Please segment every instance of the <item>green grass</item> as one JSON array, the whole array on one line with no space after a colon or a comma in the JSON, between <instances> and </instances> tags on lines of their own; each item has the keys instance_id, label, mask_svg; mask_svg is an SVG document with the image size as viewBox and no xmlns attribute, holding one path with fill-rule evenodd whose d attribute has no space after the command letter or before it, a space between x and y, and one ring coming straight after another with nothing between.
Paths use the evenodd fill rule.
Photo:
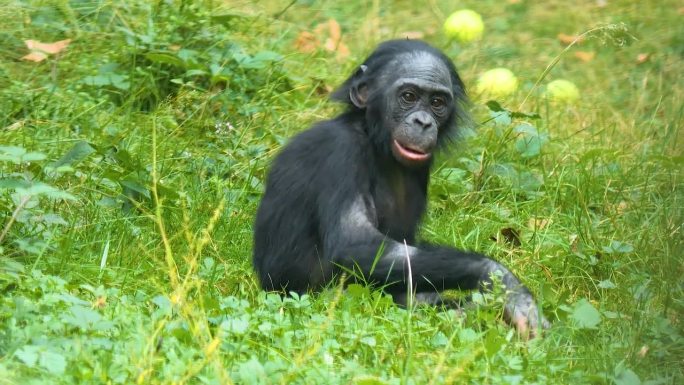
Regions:
<instances>
[{"instance_id":1,"label":"green grass","mask_svg":"<svg viewBox=\"0 0 684 385\"><path fill-rule=\"evenodd\" d=\"M482 13L486 28L482 41L459 45L442 36L441 25L455 5L448 1L344 2L330 1L280 2L7 1L0 8L0 213L0 384L70 383L409 384L475 383L490 384L679 384L684 378L683 204L684 36L680 2L610 1L602 8L595 2L467 1L458 4ZM259 291L250 265L252 221L269 161L290 136L340 110L325 97L382 40L403 36L414 30L452 57L470 88L484 70L504 66L520 78L519 92L497 101L508 110L539 114L539 118L498 116L494 121L482 95L472 94L475 129L465 129L460 141L437 161L421 238L487 253L511 267L537 295L553 325L544 338L524 342L501 320L501 293L478 295L464 314L427 308L400 310L385 295L361 286L333 287L319 295L285 298ZM325 50L304 54L293 47L298 35L332 18L340 23L349 58ZM550 103L542 96L546 83L559 77L573 81L583 97L571 106ZM65 50L38 64L23 60L27 38L46 42L73 39ZM577 34L606 25L563 53L535 90L537 80L564 49L557 34ZM573 55L578 51L595 52L594 60L583 62ZM638 54L650 54L648 61L637 63Z\"/></svg>"}]
</instances>

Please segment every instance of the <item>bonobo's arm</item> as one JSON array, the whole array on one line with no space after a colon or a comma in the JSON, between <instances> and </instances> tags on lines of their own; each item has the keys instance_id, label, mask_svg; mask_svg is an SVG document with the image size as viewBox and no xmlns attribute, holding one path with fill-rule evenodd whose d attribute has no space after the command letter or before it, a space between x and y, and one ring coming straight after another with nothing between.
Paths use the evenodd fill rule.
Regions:
<instances>
[{"instance_id":1,"label":"bonobo's arm","mask_svg":"<svg viewBox=\"0 0 684 385\"><path fill-rule=\"evenodd\" d=\"M357 195L355 200L341 206L342 210L337 212L339 219L333 227L323 232L325 256L337 265L350 270L360 271L369 282L384 285L387 292L400 294L406 292L408 284L409 260L412 274L413 289L418 292L439 292L449 289L482 289L491 285L491 275L498 272L508 293L505 308L505 316L521 333L533 335L539 327L545 328L549 326L548 321L540 316L534 300L528 289L524 287L516 276L505 267L497 262L480 254L461 251L447 247L431 247L420 248L406 245L385 236L376 228L374 217L361 195ZM376 256L382 247L383 252L376 262ZM336 207L332 204L326 207Z\"/></svg>"}]
</instances>

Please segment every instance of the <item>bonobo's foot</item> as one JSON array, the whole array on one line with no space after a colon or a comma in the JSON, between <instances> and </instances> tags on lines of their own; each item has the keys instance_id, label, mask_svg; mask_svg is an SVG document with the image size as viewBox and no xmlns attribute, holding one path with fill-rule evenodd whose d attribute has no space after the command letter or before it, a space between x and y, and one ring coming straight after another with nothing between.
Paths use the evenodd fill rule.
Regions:
<instances>
[{"instance_id":1,"label":"bonobo's foot","mask_svg":"<svg viewBox=\"0 0 684 385\"><path fill-rule=\"evenodd\" d=\"M526 290L509 294L504 310L504 315L506 319L518 332L523 337L530 339L540 336L540 332L550 327L550 322L543 316L538 308L532 295Z\"/></svg>"}]
</instances>

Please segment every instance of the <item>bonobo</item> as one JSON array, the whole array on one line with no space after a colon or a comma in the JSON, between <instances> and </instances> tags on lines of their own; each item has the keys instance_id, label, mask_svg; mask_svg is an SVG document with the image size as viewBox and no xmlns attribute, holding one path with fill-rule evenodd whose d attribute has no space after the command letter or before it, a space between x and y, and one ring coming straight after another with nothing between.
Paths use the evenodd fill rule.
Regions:
<instances>
[{"instance_id":1,"label":"bonobo","mask_svg":"<svg viewBox=\"0 0 684 385\"><path fill-rule=\"evenodd\" d=\"M442 246L416 244L415 234L426 205L428 182L434 153L449 142L455 131L467 118L464 86L452 62L440 51L421 41L397 40L382 43L332 95L332 99L347 104L346 111L333 119L319 123L296 136L276 157L267 179L265 191L256 216L253 263L263 289L302 292L321 288L345 271L356 271L369 282L380 285L399 302L404 302L410 281L419 300L435 304L443 303L439 292L450 289L481 289L491 284L491 274L499 274L507 292L504 317L520 331L534 334L537 329L548 327L548 322L540 315L533 297L514 274L497 262L482 255Z\"/></svg>"}]
</instances>

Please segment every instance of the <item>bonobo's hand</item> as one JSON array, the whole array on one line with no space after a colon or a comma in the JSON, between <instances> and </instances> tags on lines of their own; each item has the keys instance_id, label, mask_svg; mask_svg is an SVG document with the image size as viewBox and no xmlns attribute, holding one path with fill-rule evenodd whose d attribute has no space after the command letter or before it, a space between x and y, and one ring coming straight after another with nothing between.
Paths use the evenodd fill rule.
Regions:
<instances>
[{"instance_id":1,"label":"bonobo's hand","mask_svg":"<svg viewBox=\"0 0 684 385\"><path fill-rule=\"evenodd\" d=\"M511 325L515 327L519 334L524 337L531 339L539 336L540 331L544 329L548 329L550 325L549 321L543 316L537 306L533 297L526 288L509 294L504 310L504 315L506 319Z\"/></svg>"}]
</instances>

